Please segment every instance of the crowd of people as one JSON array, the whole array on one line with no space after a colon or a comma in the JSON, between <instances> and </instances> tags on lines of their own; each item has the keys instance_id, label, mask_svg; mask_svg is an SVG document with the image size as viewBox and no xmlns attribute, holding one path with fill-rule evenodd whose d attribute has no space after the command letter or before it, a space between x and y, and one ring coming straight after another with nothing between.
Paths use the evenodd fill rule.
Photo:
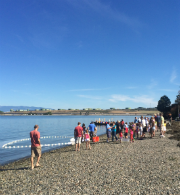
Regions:
<instances>
[{"instance_id":1,"label":"crowd of people","mask_svg":"<svg viewBox=\"0 0 180 195\"><path fill-rule=\"evenodd\" d=\"M120 140L120 143L124 137L126 140L129 136L130 137L130 141L131 143L135 141L135 139L142 139L146 137L146 133L150 133L149 134L152 139L155 135L156 134L154 133L159 131L161 137L165 137L166 127L166 122L164 119L163 115L160 113L161 114L156 114L150 118L141 116L139 119L136 116L133 122L129 122L129 124L123 120L123 119L120 121L107 123L107 142L109 142L109 140L112 136L112 140L113 142L115 137L116 141Z\"/></svg>"},{"instance_id":2,"label":"crowd of people","mask_svg":"<svg viewBox=\"0 0 180 195\"><path fill-rule=\"evenodd\" d=\"M83 141L87 142L86 143L86 149L91 149L90 142L95 135L96 137L97 132L97 128L94 123L95 122L91 122L91 123L88 127L87 129L85 125L83 122L82 127L80 122L78 122L78 126L77 127L76 126L74 130L75 144L75 149L76 151L80 151L80 146Z\"/></svg>"},{"instance_id":3,"label":"crowd of people","mask_svg":"<svg viewBox=\"0 0 180 195\"><path fill-rule=\"evenodd\" d=\"M134 121L133 122L129 122L129 124L123 120L115 122L116 121L106 122L105 121L106 126L107 142L109 142L111 137L112 137L112 143L114 140L122 142L122 138L126 139L130 138L131 143L135 141L135 139L142 139L146 137L147 133L149 133L151 139L155 136L155 132L160 132L160 137L165 137L166 127L166 122L163 116L160 112L159 114L156 114L150 118L141 116L140 118L135 117ZM93 136L96 136L97 130L97 128L93 122L86 128L85 124L83 123L82 127L80 122L78 122L78 126L75 128L74 133L75 141L76 151L80 151L80 145L84 140L86 143L86 149L91 149L90 144L90 139L91 141Z\"/></svg>"},{"instance_id":4,"label":"crowd of people","mask_svg":"<svg viewBox=\"0 0 180 195\"><path fill-rule=\"evenodd\" d=\"M136 116L133 122L129 122L129 124L122 119L121 121L113 122L105 122L106 127L107 141L108 142L109 142L111 137L113 142L115 138L116 140L121 142L123 138L128 139L128 137L130 137L130 141L131 143L135 141L135 139L143 139L146 135L147 131L152 139L155 135L155 132L160 132L160 137L165 137L164 135L166 131L166 122L163 116L160 112L160 114L156 114L150 118L141 116L138 120ZM91 149L90 142L94 136L96 136L97 132L97 128L93 122L86 128L85 124L83 122L82 127L80 122L78 122L78 126L74 128L75 145L75 149L76 151L80 151L80 146L82 141L86 141L86 149ZM34 167L39 167L40 166L39 162L41 155L40 133L38 130L39 126L35 124L34 129L34 130L30 132L31 144L31 168L34 169ZM36 165L34 166L34 157L36 156L38 157Z\"/></svg>"}]
</instances>

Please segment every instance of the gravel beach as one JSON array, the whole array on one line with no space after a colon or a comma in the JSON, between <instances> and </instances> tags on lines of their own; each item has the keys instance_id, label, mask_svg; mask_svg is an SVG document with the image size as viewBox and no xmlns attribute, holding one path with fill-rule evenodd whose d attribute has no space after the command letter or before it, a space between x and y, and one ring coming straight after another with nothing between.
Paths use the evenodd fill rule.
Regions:
<instances>
[{"instance_id":1,"label":"gravel beach","mask_svg":"<svg viewBox=\"0 0 180 195\"><path fill-rule=\"evenodd\" d=\"M106 135L100 136L100 143L91 143L92 150L85 150L85 144L81 145L81 152L75 152L75 147L71 146L51 151L43 154L40 162L41 167L30 170L30 159L23 159L4 166L0 167L0 194L16 194L20 195L39 194L85 194L159 194L180 194L180 147L177 146L178 141L174 140L168 139L171 135L167 134L165 138L159 138L159 131L154 138L150 139L147 132L147 137L143 140L137 140L133 143L125 142L121 143L117 142L106 142Z\"/></svg>"}]
</instances>

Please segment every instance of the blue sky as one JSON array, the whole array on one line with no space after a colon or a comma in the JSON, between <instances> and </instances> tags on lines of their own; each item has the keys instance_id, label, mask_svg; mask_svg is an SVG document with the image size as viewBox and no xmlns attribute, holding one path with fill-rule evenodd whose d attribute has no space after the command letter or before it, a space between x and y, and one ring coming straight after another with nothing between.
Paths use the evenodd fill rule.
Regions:
<instances>
[{"instance_id":1,"label":"blue sky","mask_svg":"<svg viewBox=\"0 0 180 195\"><path fill-rule=\"evenodd\" d=\"M121 108L129 107L134 108L141 106L144 107L152 107L157 106L157 103L161 96L167 95L173 104L180 86L180 0L174 0L61 0L9 0L5 1L1 0L0 6L0 106L38 106L54 108L101 108L105 109L110 107Z\"/></svg>"}]
</instances>

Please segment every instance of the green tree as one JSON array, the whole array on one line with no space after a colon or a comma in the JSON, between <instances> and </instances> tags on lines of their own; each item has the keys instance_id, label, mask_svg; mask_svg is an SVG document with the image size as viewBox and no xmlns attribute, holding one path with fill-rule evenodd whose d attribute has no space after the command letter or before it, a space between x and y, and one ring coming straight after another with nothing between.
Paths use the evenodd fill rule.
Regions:
<instances>
[{"instance_id":1,"label":"green tree","mask_svg":"<svg viewBox=\"0 0 180 195\"><path fill-rule=\"evenodd\" d=\"M163 96L162 96L158 102L157 109L161 112L166 112L170 111L170 107L171 103L170 99L165 95Z\"/></svg>"},{"instance_id":2,"label":"green tree","mask_svg":"<svg viewBox=\"0 0 180 195\"><path fill-rule=\"evenodd\" d=\"M180 91L179 89L178 94L176 97L175 103L179 104L178 105L178 115L179 117L180 110L179 106L180 108Z\"/></svg>"},{"instance_id":3,"label":"green tree","mask_svg":"<svg viewBox=\"0 0 180 195\"><path fill-rule=\"evenodd\" d=\"M176 97L175 103L176 103L180 104L180 91L179 89L178 94Z\"/></svg>"}]
</instances>

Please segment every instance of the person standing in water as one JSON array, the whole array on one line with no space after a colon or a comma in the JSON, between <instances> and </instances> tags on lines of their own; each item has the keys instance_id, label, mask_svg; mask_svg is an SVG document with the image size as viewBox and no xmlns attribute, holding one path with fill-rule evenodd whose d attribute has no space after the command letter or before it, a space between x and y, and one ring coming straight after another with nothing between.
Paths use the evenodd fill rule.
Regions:
<instances>
[{"instance_id":1,"label":"person standing in water","mask_svg":"<svg viewBox=\"0 0 180 195\"><path fill-rule=\"evenodd\" d=\"M38 132L38 130L39 126L37 125L35 125L34 128L34 130L30 132L31 144L31 169L34 169L34 164L33 165L34 157L36 156L38 157L37 160L36 166L35 167L39 167L40 165L39 163L41 155L41 151L40 136L40 132Z\"/></svg>"}]
</instances>

